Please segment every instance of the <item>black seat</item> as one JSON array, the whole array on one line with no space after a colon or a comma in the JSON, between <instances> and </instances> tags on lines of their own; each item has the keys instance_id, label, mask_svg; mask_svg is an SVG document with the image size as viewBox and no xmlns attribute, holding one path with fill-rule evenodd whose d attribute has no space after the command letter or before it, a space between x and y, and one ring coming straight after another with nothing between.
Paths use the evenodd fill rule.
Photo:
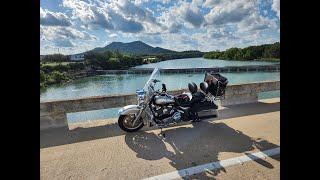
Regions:
<instances>
[{"instance_id":1,"label":"black seat","mask_svg":"<svg viewBox=\"0 0 320 180\"><path fill-rule=\"evenodd\" d=\"M205 95L201 92L197 92L193 94L192 97L191 101L194 103L197 103L202 101L205 100Z\"/></svg>"},{"instance_id":2,"label":"black seat","mask_svg":"<svg viewBox=\"0 0 320 180\"><path fill-rule=\"evenodd\" d=\"M191 101L189 101L185 107L190 107L192 112L198 112L203 110L212 109L217 109L217 107L214 102L208 101L206 99L206 95L204 95L208 93L208 84L205 82L200 83L200 89L204 92L198 91L197 86L194 82L190 83L188 85L189 90L192 95L192 97Z\"/></svg>"}]
</instances>

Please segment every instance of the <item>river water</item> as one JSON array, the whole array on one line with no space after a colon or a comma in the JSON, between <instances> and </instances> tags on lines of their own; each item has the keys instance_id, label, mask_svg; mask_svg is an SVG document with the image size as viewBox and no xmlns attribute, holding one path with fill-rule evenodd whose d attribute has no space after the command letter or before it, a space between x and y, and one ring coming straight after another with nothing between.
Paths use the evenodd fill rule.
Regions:
<instances>
[{"instance_id":1,"label":"river water","mask_svg":"<svg viewBox=\"0 0 320 180\"><path fill-rule=\"evenodd\" d=\"M40 94L40 101L60 100L65 99L93 96L117 94L130 93L135 93L136 89L142 88L149 77L149 75L145 74L140 75L136 74L125 74L121 75L102 75L78 79L70 83L62 85L58 85L50 87ZM224 62L225 66L246 65L271 64L267 62L247 62L244 64L240 61L208 60L202 59L196 61L194 60L200 58L189 58L191 59L180 60L173 60L161 62L153 64L148 64L149 67L170 68L174 68L181 67L179 68L202 67L212 67L216 65L222 67ZM239 73L220 73L228 78L230 84L235 84L271 80L280 80L280 72L241 72ZM198 84L203 81L204 75L203 73L193 73L191 74L161 74L161 81L166 84L168 90L172 90L186 88L189 82L194 82ZM67 114L69 123L116 117L118 108L107 109L87 112L71 113ZM275 92L261 93L258 97L262 98L279 97L280 91L273 91ZM205 66L204 61L209 63ZM247 63L254 63L252 64L245 64ZM182 61L186 63L181 63Z\"/></svg>"},{"instance_id":2,"label":"river water","mask_svg":"<svg viewBox=\"0 0 320 180\"><path fill-rule=\"evenodd\" d=\"M177 69L182 68L180 69L187 68L202 68L215 67L236 66L258 65L267 65L274 64L273 62L257 61L235 61L227 60L209 59L205 59L201 57L202 58L189 58L172 60L164 61L156 63L140 65L141 66L136 66L136 68L154 68L156 67L164 69L169 69L173 68Z\"/></svg>"}]
</instances>

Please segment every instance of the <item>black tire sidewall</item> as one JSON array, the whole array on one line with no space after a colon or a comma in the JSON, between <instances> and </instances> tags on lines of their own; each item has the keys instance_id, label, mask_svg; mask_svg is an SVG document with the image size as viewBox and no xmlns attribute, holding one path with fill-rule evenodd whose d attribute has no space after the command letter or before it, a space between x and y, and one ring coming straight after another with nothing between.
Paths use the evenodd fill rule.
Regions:
<instances>
[{"instance_id":1,"label":"black tire sidewall","mask_svg":"<svg viewBox=\"0 0 320 180\"><path fill-rule=\"evenodd\" d=\"M118 124L121 129L127 132L135 132L141 129L144 125L144 123L141 123L141 125L134 129L130 129L126 128L123 124L124 122L124 118L128 115L120 115L118 119Z\"/></svg>"}]
</instances>

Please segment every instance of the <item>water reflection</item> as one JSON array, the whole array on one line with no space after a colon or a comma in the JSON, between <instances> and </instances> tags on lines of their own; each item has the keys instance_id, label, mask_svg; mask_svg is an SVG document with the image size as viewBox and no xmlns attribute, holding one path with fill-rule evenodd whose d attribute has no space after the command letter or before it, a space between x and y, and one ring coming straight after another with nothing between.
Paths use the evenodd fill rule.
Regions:
<instances>
[{"instance_id":1,"label":"water reflection","mask_svg":"<svg viewBox=\"0 0 320 180\"><path fill-rule=\"evenodd\" d=\"M273 62L257 61L239 61L211 59L197 58L184 58L186 59L181 59L169 60L156 63L140 65L141 66L136 66L136 68L152 68L156 67L166 69L177 68L175 69L184 68L201 68L214 67L235 66L259 65L267 65L274 64Z\"/></svg>"}]
</instances>

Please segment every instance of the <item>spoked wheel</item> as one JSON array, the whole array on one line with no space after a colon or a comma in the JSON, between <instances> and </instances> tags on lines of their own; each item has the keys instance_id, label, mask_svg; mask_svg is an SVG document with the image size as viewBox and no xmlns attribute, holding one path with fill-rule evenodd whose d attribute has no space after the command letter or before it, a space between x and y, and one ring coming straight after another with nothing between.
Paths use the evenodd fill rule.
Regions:
<instances>
[{"instance_id":1,"label":"spoked wheel","mask_svg":"<svg viewBox=\"0 0 320 180\"><path fill-rule=\"evenodd\" d=\"M118 120L119 127L123 130L129 132L133 132L137 131L143 127L144 126L142 118L138 119L139 120L135 123L137 124L133 124L133 122L135 118L135 116L133 115L121 115Z\"/></svg>"}]
</instances>

